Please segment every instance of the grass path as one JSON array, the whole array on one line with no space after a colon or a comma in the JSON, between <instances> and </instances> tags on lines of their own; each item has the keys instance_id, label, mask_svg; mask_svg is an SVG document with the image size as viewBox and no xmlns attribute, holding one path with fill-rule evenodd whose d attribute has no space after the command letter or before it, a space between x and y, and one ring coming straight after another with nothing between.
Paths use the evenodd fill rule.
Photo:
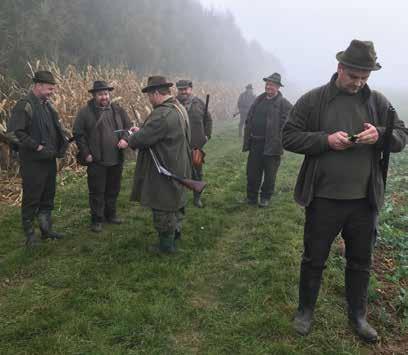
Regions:
<instances>
[{"instance_id":1,"label":"grass path","mask_svg":"<svg viewBox=\"0 0 408 355\"><path fill-rule=\"evenodd\" d=\"M296 307L298 274L302 240L303 211L293 203L292 192L301 157L286 155L279 172L277 192L269 209L261 209L244 205L246 154L242 154L235 123L227 123L220 126L208 146L205 178L210 184L203 197L206 207L202 210L188 208L179 254L173 257L157 257L148 253L147 247L156 242L150 212L128 202L133 171L133 163L126 169L119 204L120 214L128 221L122 226L107 226L101 235L89 233L86 180L82 176L64 175L64 186L59 188L56 203L56 229L66 231L67 238L60 243L49 242L34 253L22 249L18 209L6 208L0 220L0 354L369 354L376 350L362 345L348 330L344 309L342 268L343 260L334 254L330 259L318 305L314 330L310 336L300 339L291 330L291 318Z\"/></svg>"}]
</instances>

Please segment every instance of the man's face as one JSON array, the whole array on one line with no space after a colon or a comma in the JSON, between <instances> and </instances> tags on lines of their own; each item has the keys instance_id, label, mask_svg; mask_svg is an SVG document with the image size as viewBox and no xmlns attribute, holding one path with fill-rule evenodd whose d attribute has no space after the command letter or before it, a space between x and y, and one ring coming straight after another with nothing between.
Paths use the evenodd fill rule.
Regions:
<instances>
[{"instance_id":1,"label":"man's face","mask_svg":"<svg viewBox=\"0 0 408 355\"><path fill-rule=\"evenodd\" d=\"M355 94L359 92L363 88L367 81L370 75L371 71L365 70L354 69L345 67L343 65L339 64L337 69L338 77L336 81L337 86L342 90L350 94Z\"/></svg>"},{"instance_id":2,"label":"man's face","mask_svg":"<svg viewBox=\"0 0 408 355\"><path fill-rule=\"evenodd\" d=\"M36 85L35 83L36 92L38 93L38 97L42 100L47 101L45 100L49 100L55 91L55 85L46 83L37 83Z\"/></svg>"},{"instance_id":3,"label":"man's face","mask_svg":"<svg viewBox=\"0 0 408 355\"><path fill-rule=\"evenodd\" d=\"M186 87L188 88L178 88L178 96L183 99L185 99L189 98L192 94L192 88L190 87Z\"/></svg>"},{"instance_id":4,"label":"man's face","mask_svg":"<svg viewBox=\"0 0 408 355\"><path fill-rule=\"evenodd\" d=\"M265 91L268 97L271 97L275 96L278 92L280 88L281 87L277 84L271 81L266 81L265 87Z\"/></svg>"},{"instance_id":5,"label":"man's face","mask_svg":"<svg viewBox=\"0 0 408 355\"><path fill-rule=\"evenodd\" d=\"M97 91L94 95L95 101L97 106L101 107L105 107L109 105L110 103L110 93L108 90L104 90L102 91Z\"/></svg>"},{"instance_id":6,"label":"man's face","mask_svg":"<svg viewBox=\"0 0 408 355\"><path fill-rule=\"evenodd\" d=\"M151 92L147 92L147 95L150 103L153 107L157 105L159 102L159 93L157 91L153 91Z\"/></svg>"}]
</instances>

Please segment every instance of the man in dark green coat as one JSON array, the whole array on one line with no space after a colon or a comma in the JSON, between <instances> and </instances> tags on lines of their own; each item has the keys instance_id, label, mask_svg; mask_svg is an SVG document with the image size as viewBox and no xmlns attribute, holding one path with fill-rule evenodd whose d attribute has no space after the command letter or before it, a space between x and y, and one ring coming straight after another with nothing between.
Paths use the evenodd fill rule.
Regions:
<instances>
[{"instance_id":1,"label":"man in dark green coat","mask_svg":"<svg viewBox=\"0 0 408 355\"><path fill-rule=\"evenodd\" d=\"M176 251L175 240L181 236L181 222L184 215L184 208L186 204L186 193L185 188L175 181L165 176L160 175L154 163L150 149L157 157L161 165L169 171L179 176L188 178L191 174L190 131L188 120L188 115L184 108L171 94L170 88L173 84L169 82L162 76L153 76L148 79L147 86L141 90L147 94L150 102L154 108L140 129L134 128L135 132L129 137L129 146L133 149L139 149L131 199L139 202L143 205L152 209L154 225L159 237L159 251L163 253L172 253Z\"/></svg>"},{"instance_id":2,"label":"man in dark green coat","mask_svg":"<svg viewBox=\"0 0 408 355\"><path fill-rule=\"evenodd\" d=\"M128 147L127 138L128 134L126 131L130 129L131 125L129 118L125 110L115 103L111 103L110 93L114 88L103 81L95 81L92 89L89 90L93 97L78 113L74 126L73 133L79 149L80 161L87 165L87 175L89 194L89 202L91 213L91 231L98 233L102 231L102 222L113 224L121 224L122 220L117 216L116 205L121 185L124 157L123 150Z\"/></svg>"},{"instance_id":3,"label":"man in dark green coat","mask_svg":"<svg viewBox=\"0 0 408 355\"><path fill-rule=\"evenodd\" d=\"M193 94L193 85L191 80L179 80L176 84L178 91L177 99L185 108L188 113L191 132L191 148L196 149L197 148L201 150L211 137L212 131L212 118L210 113L205 114L205 103L199 98ZM192 166L192 178L198 181L202 181L203 177L203 167ZM203 206L199 192L194 192L194 205L199 208L203 208Z\"/></svg>"},{"instance_id":4,"label":"man in dark green coat","mask_svg":"<svg viewBox=\"0 0 408 355\"><path fill-rule=\"evenodd\" d=\"M248 84L245 89L245 91L240 94L237 104L238 110L240 115L239 130L239 137L242 137L242 133L244 125L248 115L248 113L252 105L256 98L256 97L253 92L253 88L252 84Z\"/></svg>"},{"instance_id":5,"label":"man in dark green coat","mask_svg":"<svg viewBox=\"0 0 408 355\"><path fill-rule=\"evenodd\" d=\"M372 71L381 69L372 42L353 40L347 49L337 54L338 67L330 82L303 95L296 103L283 130L283 145L286 150L306 155L298 177L295 192L295 200L306 208L306 218L304 231L304 249L301 265L299 288L299 304L294 323L295 330L302 335L308 334L311 328L314 309L320 287L323 271L333 240L341 231L346 247L346 254L345 286L349 320L358 335L365 341L374 342L378 337L377 332L367 323L367 292L369 281L373 247L375 239L377 215L384 202L384 186L381 170L381 156L384 149L384 135L390 103L380 92L371 91L366 83ZM390 147L392 152L399 152L405 147L408 137L403 122L397 118L393 130Z\"/></svg>"},{"instance_id":6,"label":"man in dark green coat","mask_svg":"<svg viewBox=\"0 0 408 355\"><path fill-rule=\"evenodd\" d=\"M282 86L280 74L275 73L264 79L265 83L265 93L258 96L249 111L245 124L243 151L249 151L247 166L247 203L253 205L258 204L259 189L261 188L259 207L267 207L274 191L277 172L279 167L283 151L281 139L281 132L283 125L292 106L290 102L281 94L280 89Z\"/></svg>"},{"instance_id":7,"label":"man in dark green coat","mask_svg":"<svg viewBox=\"0 0 408 355\"><path fill-rule=\"evenodd\" d=\"M54 207L54 201L56 186L56 158L62 158L66 150L68 143L63 129L59 121L58 114L52 105L50 99L55 89L56 83L52 73L45 71L37 71L33 78L34 85L29 94L17 102L13 110L8 126L9 135L13 136L18 146L22 180L23 195L22 200L22 223L26 239L26 245L30 247L38 244L33 225L34 217L38 216L42 239L60 239L63 235L52 231L51 213Z\"/></svg>"}]
</instances>

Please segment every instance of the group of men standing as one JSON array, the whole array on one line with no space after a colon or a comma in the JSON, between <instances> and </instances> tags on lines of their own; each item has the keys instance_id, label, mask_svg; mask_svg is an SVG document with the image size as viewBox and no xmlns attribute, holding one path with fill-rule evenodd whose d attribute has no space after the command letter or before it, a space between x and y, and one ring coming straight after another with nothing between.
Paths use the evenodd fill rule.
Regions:
<instances>
[{"instance_id":1,"label":"group of men standing","mask_svg":"<svg viewBox=\"0 0 408 355\"><path fill-rule=\"evenodd\" d=\"M202 180L203 176L202 166L192 166L191 161L191 149L202 149L211 137L212 129L211 113L204 114L204 102L193 94L192 82L188 80L177 81L178 97L171 96L170 87L174 85L161 76L150 77L144 90L154 109L141 127L133 127L125 110L111 99L111 92L115 89L104 81L95 81L89 92L92 98L79 110L73 126L73 137L69 140L50 99L57 83L49 71L37 71L33 78L33 87L27 96L16 102L8 127L8 135L18 148L23 182L22 221L28 248L40 244L34 229L34 221L37 216L42 239L62 239L62 234L52 231L51 214L54 202L56 182L56 158L62 158L70 141L75 140L78 148L77 160L79 164L86 166L91 220L90 229L96 233L102 232L103 224L120 224L124 221L117 215L117 199L120 191L125 149L129 147L139 150L132 194L131 198L152 209L154 224L159 236L159 251L167 253L175 251L175 240L181 238L181 222L186 202L185 189L175 181L161 176L155 167L150 151L154 149L156 155L162 165L178 176ZM194 192L194 206L203 208L199 192Z\"/></svg>"},{"instance_id":2,"label":"group of men standing","mask_svg":"<svg viewBox=\"0 0 408 355\"><path fill-rule=\"evenodd\" d=\"M346 252L345 288L350 323L361 338L369 342L377 341L377 332L367 321L367 293L373 248L375 243L378 213L384 202L384 185L381 173L382 155L385 143L385 131L390 103L384 96L368 87L367 81L372 71L380 70L373 42L353 40L345 51L337 53L338 66L336 72L328 83L305 94L293 105L281 95L282 81L278 72L264 78L265 92L255 98L249 84L239 99L238 106L241 114L240 133L245 122L243 151L248 151L246 203L268 207L274 190L276 176L284 149L305 155L295 189L295 199L305 210L304 243L299 282L299 304L294 320L294 328L301 336L309 333L323 273L332 242L340 232L345 242ZM151 76L143 89L154 109L141 127L132 127L125 111L116 104L111 103L109 93L114 89L104 82L95 82L90 92L93 96L86 106L80 110L74 125L74 136L79 148L79 157L83 164L87 164L91 226L94 232L101 232L102 222L121 223L116 213L116 203L123 166L123 148L139 149L131 198L152 210L154 225L159 237L158 252L175 253L177 239L181 238L181 223L186 203L186 190L174 180L162 175L156 161L175 174L184 177L202 178L202 170L191 166L191 153L193 148L202 148L211 137L212 120L210 115L203 115L205 103L192 95L192 82L185 80L177 81L178 94L177 99L171 95L170 88L174 85L161 76ZM48 101L56 84L50 72L37 72L33 79L35 85L29 95L18 102L13 112L10 128L19 144L23 188L22 221L28 246L36 242L32 219L38 214L43 238L60 239L60 235L51 229L51 214L55 190L55 158L62 157L68 144L56 113ZM408 135L403 122L396 117L389 143L391 152L399 152L406 146ZM194 205L202 207L200 196L194 195Z\"/></svg>"}]
</instances>

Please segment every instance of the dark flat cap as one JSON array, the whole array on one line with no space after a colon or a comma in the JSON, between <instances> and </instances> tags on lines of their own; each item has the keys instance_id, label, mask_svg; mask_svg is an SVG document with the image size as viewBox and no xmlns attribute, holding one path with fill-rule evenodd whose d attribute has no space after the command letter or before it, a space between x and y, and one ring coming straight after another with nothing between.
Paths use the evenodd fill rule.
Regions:
<instances>
[{"instance_id":1,"label":"dark flat cap","mask_svg":"<svg viewBox=\"0 0 408 355\"><path fill-rule=\"evenodd\" d=\"M176 86L178 89L191 87L192 89L193 85L191 80L180 80L176 82Z\"/></svg>"}]
</instances>

